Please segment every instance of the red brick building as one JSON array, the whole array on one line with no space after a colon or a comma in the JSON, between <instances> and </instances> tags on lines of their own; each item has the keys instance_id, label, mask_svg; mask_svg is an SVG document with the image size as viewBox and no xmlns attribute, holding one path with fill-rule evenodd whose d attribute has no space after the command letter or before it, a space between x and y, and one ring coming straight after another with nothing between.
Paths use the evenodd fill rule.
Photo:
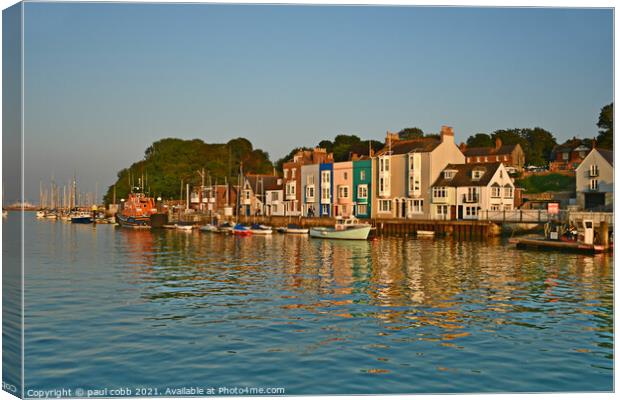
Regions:
<instances>
[{"instance_id":1,"label":"red brick building","mask_svg":"<svg viewBox=\"0 0 620 400\"><path fill-rule=\"evenodd\" d=\"M466 163L493 163L500 162L507 167L512 167L521 172L525 164L525 156L523 150L519 144L507 145L503 145L501 139L497 138L496 141L495 147L468 147L463 143L461 143L460 148L466 158Z\"/></svg>"},{"instance_id":2,"label":"red brick building","mask_svg":"<svg viewBox=\"0 0 620 400\"><path fill-rule=\"evenodd\" d=\"M560 145L558 145L552 150L551 159L549 165L549 170L555 172L567 171L574 172L590 151L591 147L586 145L581 139L573 138Z\"/></svg>"}]
</instances>

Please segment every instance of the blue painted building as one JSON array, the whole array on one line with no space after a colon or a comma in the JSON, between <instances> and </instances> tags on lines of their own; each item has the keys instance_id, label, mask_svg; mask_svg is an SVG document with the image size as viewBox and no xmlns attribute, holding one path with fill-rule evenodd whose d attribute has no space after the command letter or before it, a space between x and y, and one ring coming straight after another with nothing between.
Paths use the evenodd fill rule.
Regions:
<instances>
[{"instance_id":1,"label":"blue painted building","mask_svg":"<svg viewBox=\"0 0 620 400\"><path fill-rule=\"evenodd\" d=\"M320 196L319 201L319 216L328 216L328 217L332 215L333 193L333 163L321 163L319 166L320 177L319 184L319 192Z\"/></svg>"}]
</instances>

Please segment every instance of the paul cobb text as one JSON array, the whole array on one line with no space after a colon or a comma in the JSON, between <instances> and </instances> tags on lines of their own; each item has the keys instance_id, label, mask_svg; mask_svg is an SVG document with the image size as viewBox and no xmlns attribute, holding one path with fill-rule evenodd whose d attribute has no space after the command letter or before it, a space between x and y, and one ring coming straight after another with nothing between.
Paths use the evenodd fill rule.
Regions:
<instances>
[{"instance_id":1,"label":"paul cobb text","mask_svg":"<svg viewBox=\"0 0 620 400\"><path fill-rule=\"evenodd\" d=\"M284 395L286 391L280 387L257 387L237 386L205 387L192 386L188 387L170 387L166 388L148 387L140 387L132 388L126 387L114 388L68 389L36 390L30 389L26 391L26 398L68 398L72 397L81 398L129 397L170 396L170 397L187 396L205 396L216 395L223 396L230 395L234 396L253 395Z\"/></svg>"}]
</instances>

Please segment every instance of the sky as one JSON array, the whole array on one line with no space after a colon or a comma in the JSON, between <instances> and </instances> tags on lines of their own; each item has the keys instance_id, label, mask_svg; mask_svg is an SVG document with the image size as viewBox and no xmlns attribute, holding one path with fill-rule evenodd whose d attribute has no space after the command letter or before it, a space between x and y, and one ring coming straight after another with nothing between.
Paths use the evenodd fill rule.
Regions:
<instances>
[{"instance_id":1,"label":"sky","mask_svg":"<svg viewBox=\"0 0 620 400\"><path fill-rule=\"evenodd\" d=\"M416 126L427 132L438 132L441 125L453 125L458 143L472 134L508 128L544 127L562 141L574 136L594 137L600 108L613 101L613 15L610 9L371 7L166 4L100 4L26 3L24 17L24 113L26 198L37 202L40 179L67 181L76 170L82 191L102 191L114 182L117 171L142 158L145 150L152 142L165 137L199 138L207 142L225 142L240 135L269 153L273 162L297 146L311 146L342 133L357 135L364 139L384 140L385 132Z\"/></svg>"}]
</instances>

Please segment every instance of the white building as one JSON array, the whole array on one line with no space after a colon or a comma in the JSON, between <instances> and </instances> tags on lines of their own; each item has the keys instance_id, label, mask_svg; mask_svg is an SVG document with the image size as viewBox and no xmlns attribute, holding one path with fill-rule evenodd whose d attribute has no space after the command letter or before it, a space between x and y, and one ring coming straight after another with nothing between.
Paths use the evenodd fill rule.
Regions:
<instances>
[{"instance_id":1,"label":"white building","mask_svg":"<svg viewBox=\"0 0 620 400\"><path fill-rule=\"evenodd\" d=\"M508 211L514 209L514 185L505 166L500 163L487 163L483 164L450 164L445 167L431 188L431 219L454 220L479 219L481 213L488 211Z\"/></svg>"},{"instance_id":2,"label":"white building","mask_svg":"<svg viewBox=\"0 0 620 400\"><path fill-rule=\"evenodd\" d=\"M589 210L611 210L613 207L613 192L614 188L613 167L613 151L604 149L594 148L590 152L576 169L576 185L577 203L582 209Z\"/></svg>"}]
</instances>

